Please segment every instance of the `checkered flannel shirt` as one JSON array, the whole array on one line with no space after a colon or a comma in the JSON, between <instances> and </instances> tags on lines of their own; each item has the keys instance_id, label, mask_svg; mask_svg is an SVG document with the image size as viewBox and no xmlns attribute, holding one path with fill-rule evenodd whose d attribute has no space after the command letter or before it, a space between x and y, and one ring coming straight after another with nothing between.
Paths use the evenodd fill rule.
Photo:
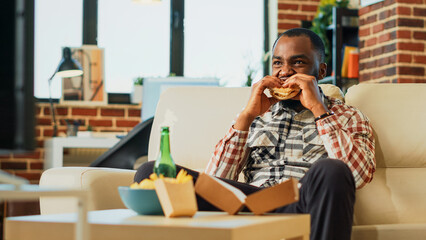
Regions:
<instances>
[{"instance_id":1,"label":"checkered flannel shirt","mask_svg":"<svg viewBox=\"0 0 426 240\"><path fill-rule=\"evenodd\" d=\"M255 186L266 187L274 185L292 177L299 179L303 177L313 163L322 158L333 158L342 160L348 165L353 174L358 189L371 181L375 170L374 139L369 119L358 110L345 104L339 100L323 96L323 100L335 114L315 122L312 112L308 110L298 112L285 106L283 101L277 103L270 108L268 112L256 118L251 125L249 131L242 131L231 128L225 136L216 146L215 151L206 168L206 173L214 176L237 180L239 173L243 170L246 182Z\"/></svg>"}]
</instances>

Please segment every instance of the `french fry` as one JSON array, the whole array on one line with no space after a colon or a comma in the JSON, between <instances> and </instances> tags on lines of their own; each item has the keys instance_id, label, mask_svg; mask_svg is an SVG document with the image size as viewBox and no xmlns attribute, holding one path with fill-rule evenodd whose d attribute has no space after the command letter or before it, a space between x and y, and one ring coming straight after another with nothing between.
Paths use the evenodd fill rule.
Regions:
<instances>
[{"instance_id":1,"label":"french fry","mask_svg":"<svg viewBox=\"0 0 426 240\"><path fill-rule=\"evenodd\" d=\"M146 179L142 180L139 184L139 188L144 189L155 189L154 181L153 181L150 179Z\"/></svg>"},{"instance_id":2,"label":"french fry","mask_svg":"<svg viewBox=\"0 0 426 240\"><path fill-rule=\"evenodd\" d=\"M182 169L178 174L176 178L178 184L179 183L185 183L189 181L192 181L192 176L187 174L187 172L186 171Z\"/></svg>"},{"instance_id":3,"label":"french fry","mask_svg":"<svg viewBox=\"0 0 426 240\"><path fill-rule=\"evenodd\" d=\"M138 189L139 188L139 184L136 182L135 182L131 184L130 187L132 189Z\"/></svg>"},{"instance_id":4,"label":"french fry","mask_svg":"<svg viewBox=\"0 0 426 240\"><path fill-rule=\"evenodd\" d=\"M186 175L182 180L181 184L182 183L185 183L193 180L192 176L190 175Z\"/></svg>"},{"instance_id":5,"label":"french fry","mask_svg":"<svg viewBox=\"0 0 426 240\"><path fill-rule=\"evenodd\" d=\"M152 173L149 177L149 179L153 180L154 181L158 179L158 178L156 173Z\"/></svg>"},{"instance_id":6,"label":"french fry","mask_svg":"<svg viewBox=\"0 0 426 240\"><path fill-rule=\"evenodd\" d=\"M186 171L182 169L178 174L177 173L176 179L178 183L181 183L181 180L185 177L186 173Z\"/></svg>"},{"instance_id":7,"label":"french fry","mask_svg":"<svg viewBox=\"0 0 426 240\"><path fill-rule=\"evenodd\" d=\"M188 174L185 170L181 169L181 171L177 174L176 178L166 178L165 179L163 175L158 176L157 174L153 173L150 175L148 179L143 179L140 183L136 183L136 182L130 185L130 188L135 189L155 189L154 181L158 179L163 179L168 182L170 183L177 184L182 184L192 180L193 179L191 175L188 175Z\"/></svg>"}]
</instances>

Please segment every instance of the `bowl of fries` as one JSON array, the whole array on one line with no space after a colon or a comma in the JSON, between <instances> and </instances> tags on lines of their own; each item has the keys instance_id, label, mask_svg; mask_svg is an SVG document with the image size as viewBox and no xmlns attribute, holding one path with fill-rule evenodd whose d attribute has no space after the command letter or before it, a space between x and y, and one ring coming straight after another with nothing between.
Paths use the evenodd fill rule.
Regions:
<instances>
[{"instance_id":1,"label":"bowl of fries","mask_svg":"<svg viewBox=\"0 0 426 240\"><path fill-rule=\"evenodd\" d=\"M140 215L164 215L160 203L156 194L155 190L145 189L132 189L129 187L124 186L120 186L118 190L119 190L120 196L122 200L126 207L134 211Z\"/></svg>"},{"instance_id":2,"label":"bowl of fries","mask_svg":"<svg viewBox=\"0 0 426 240\"><path fill-rule=\"evenodd\" d=\"M184 183L192 180L192 176L188 175L185 171L180 171L176 178L165 178L162 176L158 177L155 173L151 174L148 179L144 179L138 183L134 183L129 186L119 186L118 190L122 201L126 207L134 211L140 215L164 215L163 210L156 192L155 185L155 181L160 179L166 182L176 184Z\"/></svg>"}]
</instances>

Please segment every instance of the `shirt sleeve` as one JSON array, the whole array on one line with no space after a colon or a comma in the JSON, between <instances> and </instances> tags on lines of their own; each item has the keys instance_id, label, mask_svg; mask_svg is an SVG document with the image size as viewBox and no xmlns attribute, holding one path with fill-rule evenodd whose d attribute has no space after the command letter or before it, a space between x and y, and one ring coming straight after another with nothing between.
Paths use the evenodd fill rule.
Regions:
<instances>
[{"instance_id":1,"label":"shirt sleeve","mask_svg":"<svg viewBox=\"0 0 426 240\"><path fill-rule=\"evenodd\" d=\"M247 140L248 136L248 131L243 131L237 130L231 127L225 137L221 139L217 145L216 144L215 150L206 168L205 173L218 177L230 179L237 180L239 174L243 168L247 161L249 149L246 145Z\"/></svg>"},{"instance_id":2,"label":"shirt sleeve","mask_svg":"<svg viewBox=\"0 0 426 240\"><path fill-rule=\"evenodd\" d=\"M325 147L329 157L339 159L345 162L349 167L353 174L357 188L361 188L367 183L371 181L376 167L376 163L374 154L375 148L375 142L371 125L367 117L358 110L354 108L344 105L336 105L331 109L336 114L317 121L317 128Z\"/></svg>"}]
</instances>

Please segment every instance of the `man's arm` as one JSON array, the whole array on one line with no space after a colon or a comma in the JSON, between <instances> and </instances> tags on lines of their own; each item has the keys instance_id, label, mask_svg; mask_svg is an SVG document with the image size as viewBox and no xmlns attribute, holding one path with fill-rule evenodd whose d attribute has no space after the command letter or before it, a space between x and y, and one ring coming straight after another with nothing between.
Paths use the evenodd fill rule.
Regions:
<instances>
[{"instance_id":1,"label":"man's arm","mask_svg":"<svg viewBox=\"0 0 426 240\"><path fill-rule=\"evenodd\" d=\"M352 171L356 183L356 187L360 188L371 181L375 168L374 145L374 139L371 126L368 120L360 111L345 105L340 105L336 104L330 109L334 114L317 121L317 128L323 142L328 153L329 157L339 159L345 162ZM283 87L299 87L303 91L293 99L299 100L304 107L308 109L317 117L329 111L328 107L321 100L319 89L315 77L304 74L295 74L287 80Z\"/></svg>"},{"instance_id":2,"label":"man's arm","mask_svg":"<svg viewBox=\"0 0 426 240\"><path fill-rule=\"evenodd\" d=\"M278 78L277 73L272 76L266 76L261 80L257 82L252 86L252 90L250 98L245 108L239 115L233 127L238 130L244 131L248 131L251 124L256 117L265 113L271 106L279 101L272 97L270 98L266 96L264 92L266 88L281 87L283 82Z\"/></svg>"},{"instance_id":3,"label":"man's arm","mask_svg":"<svg viewBox=\"0 0 426 240\"><path fill-rule=\"evenodd\" d=\"M278 99L268 97L264 94L265 88L280 87L283 82L275 75L273 76L266 76L261 80L253 85L250 98L247 104L243 110L238 116L234 124L223 139L216 145L215 151L206 168L205 173L215 176L235 180L237 180L238 176L248 159L249 149L246 145L249 129L251 124L256 117L264 113L274 104L278 102Z\"/></svg>"},{"instance_id":4,"label":"man's arm","mask_svg":"<svg viewBox=\"0 0 426 240\"><path fill-rule=\"evenodd\" d=\"M245 165L249 154L249 149L246 145L248 135L248 131L243 131L237 130L232 127L230 129L223 139L222 138L216 146L215 150L206 168L205 173L218 177L225 178L233 180L237 180L239 174Z\"/></svg>"},{"instance_id":5,"label":"man's arm","mask_svg":"<svg viewBox=\"0 0 426 240\"><path fill-rule=\"evenodd\" d=\"M375 142L371 125L367 117L358 110L345 105L334 105L331 110L336 114L317 121L317 128L323 142L330 158L335 158L344 161L352 171L356 184L356 188L362 188L366 183L371 182L376 165L374 153L375 149Z\"/></svg>"}]
</instances>

